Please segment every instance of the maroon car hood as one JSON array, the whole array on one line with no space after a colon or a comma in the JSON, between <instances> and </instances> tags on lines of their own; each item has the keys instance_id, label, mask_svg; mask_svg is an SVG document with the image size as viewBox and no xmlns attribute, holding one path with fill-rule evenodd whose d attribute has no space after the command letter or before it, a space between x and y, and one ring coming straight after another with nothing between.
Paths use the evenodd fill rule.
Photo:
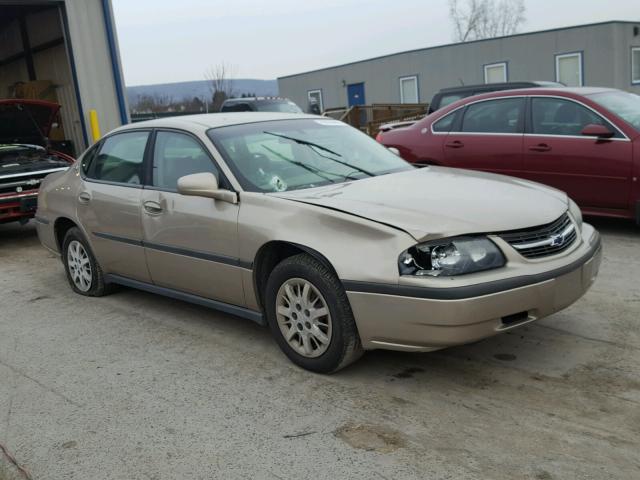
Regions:
<instances>
[{"instance_id":1,"label":"maroon car hood","mask_svg":"<svg viewBox=\"0 0 640 480\"><path fill-rule=\"evenodd\" d=\"M43 140L49 136L51 129L60 109L60 104L40 100L22 99L0 99L0 144L15 143L43 144Z\"/></svg>"}]
</instances>

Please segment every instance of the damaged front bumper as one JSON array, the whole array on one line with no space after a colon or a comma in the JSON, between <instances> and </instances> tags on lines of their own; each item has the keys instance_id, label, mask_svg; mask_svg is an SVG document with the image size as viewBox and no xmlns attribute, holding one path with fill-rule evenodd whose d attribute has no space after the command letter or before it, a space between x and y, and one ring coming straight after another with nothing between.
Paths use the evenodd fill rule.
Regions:
<instances>
[{"instance_id":1,"label":"damaged front bumper","mask_svg":"<svg viewBox=\"0 0 640 480\"><path fill-rule=\"evenodd\" d=\"M453 288L422 288L413 286L369 284L354 282L343 282L348 296L364 349L379 348L406 351L430 351L472 342L504 332L550 315L567 307L584 295L596 278L601 260L602 251L599 233L589 225L584 223L581 244L566 259L562 265L549 270L532 273Z\"/></svg>"}]
</instances>

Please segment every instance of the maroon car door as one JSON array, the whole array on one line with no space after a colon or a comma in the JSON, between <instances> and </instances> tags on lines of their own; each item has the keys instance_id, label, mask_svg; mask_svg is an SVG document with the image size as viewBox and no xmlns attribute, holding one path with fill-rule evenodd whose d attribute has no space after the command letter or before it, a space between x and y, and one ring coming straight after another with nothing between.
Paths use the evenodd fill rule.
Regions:
<instances>
[{"instance_id":1,"label":"maroon car door","mask_svg":"<svg viewBox=\"0 0 640 480\"><path fill-rule=\"evenodd\" d=\"M567 98L541 96L531 98L529 121L524 143L524 166L527 178L552 186L564 191L583 208L618 209L628 209L631 182L632 164L632 144L623 133L599 114L585 105ZM610 138L600 138L582 135L583 128L592 124L606 126L614 135Z\"/></svg>"},{"instance_id":2,"label":"maroon car door","mask_svg":"<svg viewBox=\"0 0 640 480\"><path fill-rule=\"evenodd\" d=\"M466 107L462 117L448 134L443 144L445 166L487 171L518 176L522 169L523 126L524 122L525 97L503 97L501 98L484 100L472 103Z\"/></svg>"}]
</instances>

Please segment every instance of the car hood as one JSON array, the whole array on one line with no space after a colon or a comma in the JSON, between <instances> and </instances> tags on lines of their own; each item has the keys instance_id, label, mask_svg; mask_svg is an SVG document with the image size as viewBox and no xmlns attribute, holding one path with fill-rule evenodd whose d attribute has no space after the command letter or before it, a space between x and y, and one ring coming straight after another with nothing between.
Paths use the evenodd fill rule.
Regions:
<instances>
[{"instance_id":1,"label":"car hood","mask_svg":"<svg viewBox=\"0 0 640 480\"><path fill-rule=\"evenodd\" d=\"M40 100L18 99L1 99L0 104L0 144L34 144L45 146L46 139L49 135L60 108L59 104Z\"/></svg>"},{"instance_id":2,"label":"car hood","mask_svg":"<svg viewBox=\"0 0 640 480\"><path fill-rule=\"evenodd\" d=\"M561 216L569 208L566 193L533 182L505 176L481 172L439 167L429 167L420 169L309 189L269 194L281 198L328 208L365 218L403 230L418 240L473 233L486 233L519 229L549 223Z\"/></svg>"}]
</instances>

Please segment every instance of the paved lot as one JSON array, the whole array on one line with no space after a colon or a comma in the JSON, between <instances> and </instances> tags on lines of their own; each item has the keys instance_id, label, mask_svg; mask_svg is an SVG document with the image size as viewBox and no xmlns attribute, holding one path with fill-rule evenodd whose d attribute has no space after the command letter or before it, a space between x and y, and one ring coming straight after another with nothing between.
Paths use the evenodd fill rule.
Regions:
<instances>
[{"instance_id":1,"label":"paved lot","mask_svg":"<svg viewBox=\"0 0 640 480\"><path fill-rule=\"evenodd\" d=\"M312 375L289 364L264 329L240 319L133 290L98 299L87 299L70 293L60 262L39 246L33 227L0 226L0 440L31 472L34 479L309 479L615 479L640 479L640 230L624 222L598 221L594 224L604 233L605 255L600 277L588 295L566 311L515 332L471 345L429 354L371 352L354 366L334 376Z\"/></svg>"}]
</instances>

